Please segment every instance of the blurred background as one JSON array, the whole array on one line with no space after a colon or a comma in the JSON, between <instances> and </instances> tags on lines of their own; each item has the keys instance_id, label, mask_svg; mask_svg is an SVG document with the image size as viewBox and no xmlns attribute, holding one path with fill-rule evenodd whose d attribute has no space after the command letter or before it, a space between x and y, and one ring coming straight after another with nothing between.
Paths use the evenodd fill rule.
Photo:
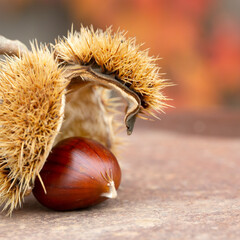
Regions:
<instances>
[{"instance_id":1,"label":"blurred background","mask_svg":"<svg viewBox=\"0 0 240 240\"><path fill-rule=\"evenodd\" d=\"M0 34L12 39L18 39L27 44L33 39L44 42L53 42L58 35L62 36L67 34L73 22L76 30L82 25L87 26L91 24L96 28L105 28L112 25L115 30L119 28L128 31L128 36L136 36L138 43L145 43L143 48L150 48L150 54L161 57L158 63L162 68L162 72L166 73L165 77L177 85L166 90L166 95L174 100L169 103L177 109L166 110L170 112L177 111L190 110L202 112L213 111L213 109L224 109L225 113L216 118L228 122L223 118L231 112L235 114L240 108L240 0L234 0L106 0L102 1L96 0L0 0ZM201 132L204 128L200 120L196 129ZM232 134L236 134L236 128L232 129ZM239 126L237 132L240 132Z\"/></svg>"}]
</instances>

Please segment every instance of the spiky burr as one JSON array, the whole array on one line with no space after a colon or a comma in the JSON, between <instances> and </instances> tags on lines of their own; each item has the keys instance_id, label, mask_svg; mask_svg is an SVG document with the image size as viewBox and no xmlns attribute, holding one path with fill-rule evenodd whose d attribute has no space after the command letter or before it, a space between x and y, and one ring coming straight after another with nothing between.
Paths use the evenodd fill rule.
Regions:
<instances>
[{"instance_id":1,"label":"spiky burr","mask_svg":"<svg viewBox=\"0 0 240 240\"><path fill-rule=\"evenodd\" d=\"M118 30L115 34L109 27L106 31L98 30L94 31L92 27L88 28L81 27L80 32L71 31L66 38L59 38L51 50L44 46L40 47L36 44L32 44L31 52L26 50L19 51L20 47L10 46L19 50L14 52L16 56L8 57L0 63L0 205L5 203L4 208L10 213L23 202L24 196L32 190L35 180L43 166L53 146L63 139L76 136L86 137L96 140L115 153L119 146L118 130L123 124L115 117L119 112L119 98L113 97L112 90L118 92L126 102L125 116L124 121L128 134L132 133L136 118L145 114L156 116L157 112L163 111L168 105L162 90L171 84L167 81L162 79L155 58L149 56L147 51L140 50L140 45L136 44L135 38L126 38L126 33ZM9 53L5 47L6 53Z\"/></svg>"}]
</instances>

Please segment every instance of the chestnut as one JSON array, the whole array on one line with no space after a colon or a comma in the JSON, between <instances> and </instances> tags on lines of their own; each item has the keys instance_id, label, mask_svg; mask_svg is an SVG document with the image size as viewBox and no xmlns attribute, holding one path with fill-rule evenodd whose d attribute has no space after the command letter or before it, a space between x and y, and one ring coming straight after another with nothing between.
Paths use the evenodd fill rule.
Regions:
<instances>
[{"instance_id":1,"label":"chestnut","mask_svg":"<svg viewBox=\"0 0 240 240\"><path fill-rule=\"evenodd\" d=\"M58 210L62 211L67 210L72 210L91 206L101 202L109 198L115 198L117 195L116 189L119 187L121 179L121 170L115 157L109 150L99 143L93 140L79 137L72 137L60 141L52 150L47 159L47 160L40 173L40 180L37 176L33 193L37 200L44 206L54 210Z\"/></svg>"}]
</instances>

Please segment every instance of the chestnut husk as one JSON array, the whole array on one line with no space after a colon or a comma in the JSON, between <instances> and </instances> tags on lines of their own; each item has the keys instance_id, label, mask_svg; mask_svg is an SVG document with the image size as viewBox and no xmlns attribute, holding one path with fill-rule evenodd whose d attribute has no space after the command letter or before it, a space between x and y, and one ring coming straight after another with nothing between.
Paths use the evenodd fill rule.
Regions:
<instances>
[{"instance_id":1,"label":"chestnut husk","mask_svg":"<svg viewBox=\"0 0 240 240\"><path fill-rule=\"evenodd\" d=\"M121 179L121 170L116 158L108 149L101 144L93 140L79 137L72 137L60 141L52 150L45 164L40 173L40 177L36 178L33 194L40 203L46 207L54 210L63 211L89 207L99 203L109 198L116 198L116 190L119 187Z\"/></svg>"}]
</instances>

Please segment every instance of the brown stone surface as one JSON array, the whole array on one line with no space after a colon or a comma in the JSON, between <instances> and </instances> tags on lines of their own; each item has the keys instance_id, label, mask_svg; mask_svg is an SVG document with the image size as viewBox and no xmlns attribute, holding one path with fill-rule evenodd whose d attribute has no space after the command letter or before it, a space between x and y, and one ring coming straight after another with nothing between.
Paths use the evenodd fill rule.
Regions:
<instances>
[{"instance_id":1,"label":"brown stone surface","mask_svg":"<svg viewBox=\"0 0 240 240\"><path fill-rule=\"evenodd\" d=\"M163 120L156 122L138 122L134 134L129 138L130 144L119 159L123 174L122 184L118 192L120 196L115 200L109 200L95 207L85 210L66 212L55 212L42 207L32 196L26 199L24 207L14 212L11 218L0 215L0 239L36 239L62 239L66 240L79 239L106 239L110 240L135 239L139 240L158 239L221 240L221 239L234 240L240 239L240 176L239 172L240 160L240 112L192 113L176 113L165 115Z\"/></svg>"}]
</instances>

